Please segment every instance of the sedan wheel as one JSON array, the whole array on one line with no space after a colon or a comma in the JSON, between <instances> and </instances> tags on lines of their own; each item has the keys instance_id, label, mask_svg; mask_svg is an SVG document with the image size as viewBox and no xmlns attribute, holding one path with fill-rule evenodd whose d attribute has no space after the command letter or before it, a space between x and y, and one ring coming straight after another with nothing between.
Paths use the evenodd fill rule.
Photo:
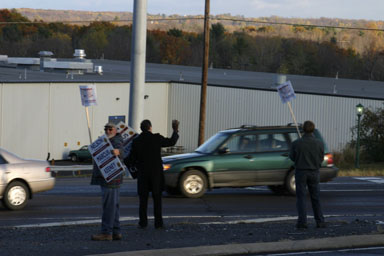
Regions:
<instances>
[{"instance_id":1,"label":"sedan wheel","mask_svg":"<svg viewBox=\"0 0 384 256\"><path fill-rule=\"evenodd\" d=\"M202 196L205 192L207 187L207 181L206 177L202 172L195 170L191 170L183 174L180 180L180 189L183 195L190 198L198 198Z\"/></svg>"},{"instance_id":2,"label":"sedan wheel","mask_svg":"<svg viewBox=\"0 0 384 256\"><path fill-rule=\"evenodd\" d=\"M5 192L3 200L4 204L8 209L13 210L19 210L23 208L24 208L27 203L29 196L29 191L25 184L21 182L17 181L10 183Z\"/></svg>"}]
</instances>

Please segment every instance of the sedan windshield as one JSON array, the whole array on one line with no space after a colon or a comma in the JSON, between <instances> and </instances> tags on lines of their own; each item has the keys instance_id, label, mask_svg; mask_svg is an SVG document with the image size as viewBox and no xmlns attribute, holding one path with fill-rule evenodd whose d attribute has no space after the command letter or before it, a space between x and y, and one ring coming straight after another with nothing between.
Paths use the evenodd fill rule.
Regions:
<instances>
[{"instance_id":1,"label":"sedan windshield","mask_svg":"<svg viewBox=\"0 0 384 256\"><path fill-rule=\"evenodd\" d=\"M211 137L199 147L195 150L196 152L201 153L211 153L215 151L219 145L220 145L228 138L229 134L220 132Z\"/></svg>"}]
</instances>

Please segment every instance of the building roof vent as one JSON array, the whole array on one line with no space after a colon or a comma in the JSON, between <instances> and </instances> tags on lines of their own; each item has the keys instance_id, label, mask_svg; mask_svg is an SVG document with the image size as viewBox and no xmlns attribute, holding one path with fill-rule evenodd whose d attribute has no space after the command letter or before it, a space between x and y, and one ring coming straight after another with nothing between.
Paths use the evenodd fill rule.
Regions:
<instances>
[{"instance_id":1,"label":"building roof vent","mask_svg":"<svg viewBox=\"0 0 384 256\"><path fill-rule=\"evenodd\" d=\"M94 72L100 74L98 75L102 75L103 74L103 70L102 66L94 66Z\"/></svg>"},{"instance_id":2,"label":"building roof vent","mask_svg":"<svg viewBox=\"0 0 384 256\"><path fill-rule=\"evenodd\" d=\"M84 49L75 49L75 52L73 56L77 59L84 59L85 56L86 58L86 55Z\"/></svg>"},{"instance_id":3,"label":"building roof vent","mask_svg":"<svg viewBox=\"0 0 384 256\"><path fill-rule=\"evenodd\" d=\"M41 51L38 53L40 57L50 57L54 55L53 52L49 51Z\"/></svg>"}]
</instances>

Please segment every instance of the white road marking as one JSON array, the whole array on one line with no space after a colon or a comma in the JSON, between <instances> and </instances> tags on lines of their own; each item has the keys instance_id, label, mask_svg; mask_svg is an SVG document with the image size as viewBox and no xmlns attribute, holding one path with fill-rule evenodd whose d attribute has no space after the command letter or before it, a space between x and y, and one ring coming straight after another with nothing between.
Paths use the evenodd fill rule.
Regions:
<instances>
[{"instance_id":1,"label":"white road marking","mask_svg":"<svg viewBox=\"0 0 384 256\"><path fill-rule=\"evenodd\" d=\"M254 218L254 216L231 216L209 215L204 216L162 216L166 219L187 218L220 218L224 221L208 222L204 222L199 224L229 224L250 223L258 223L271 222L292 220L297 219L297 216L285 216L266 218ZM83 218L89 220L70 221L60 222L42 223L21 225L13 226L15 228L31 228L52 227L66 226L77 225L84 225L88 224L101 223L101 219L97 218L98 219L90 219L86 217ZM120 221L136 221L139 219L136 217L121 217ZM339 217L343 215L328 215L324 217ZM239 217L239 220L225 220L228 219L235 219ZM149 219L154 219L150 215ZM308 216L308 218L313 218L313 216Z\"/></svg>"},{"instance_id":2,"label":"white road marking","mask_svg":"<svg viewBox=\"0 0 384 256\"><path fill-rule=\"evenodd\" d=\"M207 224L205 225L214 224L239 224L246 223L248 224L257 223L276 222L281 221L296 220L297 218L297 216L283 216L279 217L264 218L250 219L246 219L231 221L213 222L199 223L202 224ZM335 217L341 217L344 215L325 215L324 217L326 218ZM308 216L309 219L314 218L313 216Z\"/></svg>"},{"instance_id":3,"label":"white road marking","mask_svg":"<svg viewBox=\"0 0 384 256\"><path fill-rule=\"evenodd\" d=\"M281 221L296 220L298 216L288 216L288 215L276 217L258 218L254 216L250 215L236 215L232 216L210 215L205 215L201 216L163 216L164 219L176 219L180 218L183 219L188 218L192 219L197 218L203 219L212 218L219 218L223 221L205 222L199 222L199 224L207 225L212 224L239 224L246 223L250 224L253 223L257 223L276 222ZM101 223L101 219L97 218L87 217L82 217L87 220L73 221L43 223L31 224L12 226L10 227L17 228L30 228L53 227L65 226L80 225L84 225L88 224ZM136 217L132 217L129 216L125 217L120 217L120 222L127 221L136 221L139 219ZM335 217L345 217L349 215L325 215L324 217L328 218ZM372 214L358 215L364 217L369 217L376 216L378 215ZM148 219L153 219L153 216L149 216ZM315 218L309 215L308 218ZM237 218L239 220L233 220Z\"/></svg>"},{"instance_id":4,"label":"white road marking","mask_svg":"<svg viewBox=\"0 0 384 256\"><path fill-rule=\"evenodd\" d=\"M212 222L200 223L203 224L207 224L205 225L214 224L230 224L249 223L259 223L270 222L279 221L294 220L298 218L295 216L290 217L286 216L288 217L282 217L268 218L250 219L241 220L231 221L216 222Z\"/></svg>"},{"instance_id":5,"label":"white road marking","mask_svg":"<svg viewBox=\"0 0 384 256\"><path fill-rule=\"evenodd\" d=\"M95 219L91 220L86 220L74 221L56 222L46 223L30 224L14 226L14 228L28 228L47 227L53 227L64 226L81 225L97 223L101 223L101 219ZM137 220L139 218L131 217L121 217L120 220L121 221Z\"/></svg>"},{"instance_id":6,"label":"white road marking","mask_svg":"<svg viewBox=\"0 0 384 256\"><path fill-rule=\"evenodd\" d=\"M81 225L97 223L101 223L101 219L99 218L83 217L83 219L91 219L89 220L70 221L60 222L42 223L34 224L30 224L14 226L12 227L16 228L26 228L47 227L67 226L74 225ZM163 216L163 218L219 218L224 216ZM133 221L138 220L138 217L120 217L120 221ZM153 219L153 217L149 216L148 219Z\"/></svg>"},{"instance_id":7,"label":"white road marking","mask_svg":"<svg viewBox=\"0 0 384 256\"><path fill-rule=\"evenodd\" d=\"M384 184L384 178L376 177L354 177L354 179L360 180L367 181L379 184Z\"/></svg>"},{"instance_id":8,"label":"white road marking","mask_svg":"<svg viewBox=\"0 0 384 256\"><path fill-rule=\"evenodd\" d=\"M347 190L333 189L335 190L329 189L321 189L321 192L373 192L384 191L384 189L355 189Z\"/></svg>"}]
</instances>

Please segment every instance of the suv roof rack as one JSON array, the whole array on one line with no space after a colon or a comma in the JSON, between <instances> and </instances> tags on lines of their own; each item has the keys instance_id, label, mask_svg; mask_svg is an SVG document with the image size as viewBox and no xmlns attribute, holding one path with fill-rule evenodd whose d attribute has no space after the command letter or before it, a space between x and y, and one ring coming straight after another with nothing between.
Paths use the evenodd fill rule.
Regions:
<instances>
[{"instance_id":1,"label":"suv roof rack","mask_svg":"<svg viewBox=\"0 0 384 256\"><path fill-rule=\"evenodd\" d=\"M295 126L295 123L288 123L287 126ZM301 127L304 125L300 123L296 124L300 127Z\"/></svg>"},{"instance_id":2,"label":"suv roof rack","mask_svg":"<svg viewBox=\"0 0 384 256\"><path fill-rule=\"evenodd\" d=\"M272 129L290 128L293 127L291 128L295 127L295 125L294 123L290 123L286 125L265 125L261 126L253 125L249 125L245 124L238 127L227 128L226 130L239 129L257 130ZM298 124L301 129L302 125L303 124Z\"/></svg>"},{"instance_id":3,"label":"suv roof rack","mask_svg":"<svg viewBox=\"0 0 384 256\"><path fill-rule=\"evenodd\" d=\"M259 127L260 126L252 125L248 125L244 124L239 127L245 129L250 129Z\"/></svg>"}]
</instances>

